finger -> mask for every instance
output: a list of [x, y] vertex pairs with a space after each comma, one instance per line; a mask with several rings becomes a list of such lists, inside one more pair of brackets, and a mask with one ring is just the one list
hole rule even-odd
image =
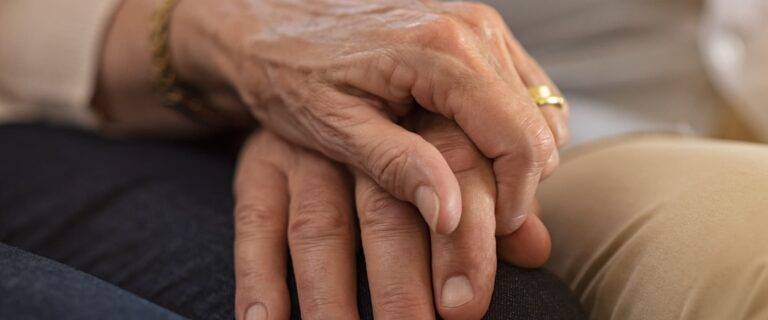
[[[490, 63], [485, 54], [487, 46], [476, 39], [461, 22], [449, 15], [438, 15], [434, 19], [414, 27], [414, 32], [402, 35], [400, 41], [409, 45], [398, 47], [398, 52], [390, 57], [392, 66], [379, 68], [378, 75], [388, 74], [385, 88], [370, 85], [365, 77], [352, 76], [342, 70], [331, 75], [351, 86], [362, 88], [380, 97], [396, 97], [391, 92], [407, 92], [425, 109], [455, 120], [487, 159], [492, 159], [498, 189], [497, 210], [497, 234], [508, 234], [515, 231], [525, 219], [543, 169], [556, 147], [555, 141], [545, 119], [533, 102], [524, 83], [519, 76], [501, 77], [495, 66]], [[460, 198], [457, 185], [452, 182], [450, 188], [456, 192], [455, 200]], [[442, 166], [436, 177], [444, 178], [446, 168]]]
[[[488, 59], [491, 63], [496, 65], [503, 78], [512, 77], [520, 77], [527, 87], [546, 85], [553, 89], [557, 94], [562, 95], [557, 87], [534, 59], [526, 51], [513, 36], [503, 18], [496, 9], [486, 4], [471, 2], [450, 2], [443, 5], [448, 10], [458, 16], [474, 30], [478, 38], [485, 42], [491, 55]], [[554, 136], [558, 147], [566, 144], [569, 138], [567, 119], [568, 105], [566, 104], [561, 107], [552, 105], [542, 106], [541, 110]]]
[[469, 81], [462, 84], [455, 84], [449, 99], [442, 102], [447, 109], [446, 114], [453, 115], [455, 120], [469, 136], [485, 157], [493, 159], [493, 168], [496, 180], [498, 196], [496, 204], [497, 226], [497, 233], [502, 235], [514, 232], [525, 219], [543, 170], [555, 149], [553, 138], [542, 115], [532, 103], [522, 82], [513, 80], [509, 84], [499, 79]]
[[288, 209], [287, 185], [280, 169], [260, 159], [259, 151], [266, 148], [260, 148], [258, 140], [252, 139], [244, 147], [240, 158], [234, 187], [235, 195], [235, 241], [234, 245], [236, 292], [235, 297], [236, 314], [238, 319], [287, 319], [290, 314], [290, 298], [286, 282], [287, 258], [286, 230]]
[[455, 123], [442, 117], [429, 115], [433, 120], [418, 132], [439, 149], [455, 173], [461, 187], [463, 203], [462, 220], [455, 232], [449, 235], [432, 235], [432, 273], [439, 314], [446, 319], [479, 319], [484, 315], [488, 308], [493, 290], [496, 267], [495, 226], [495, 182], [490, 162], [483, 157]]
[[[498, 196], [496, 204], [497, 226], [497, 233], [504, 235], [514, 232], [525, 219], [542, 173], [554, 150], [554, 140], [541, 114], [531, 104], [529, 97], [516, 97], [507, 90], [508, 85], [491, 81], [484, 89], [474, 90], [464, 86], [455, 89], [457, 100], [447, 102], [455, 112], [455, 119], [486, 157], [493, 159], [493, 168], [496, 180]], [[525, 92], [522, 84], [516, 83], [517, 90], [512, 92]], [[478, 111], [471, 111], [473, 105], [485, 105]], [[491, 127], [482, 123], [495, 123]]]
[[556, 169], [559, 166], [560, 160], [559, 152], [560, 151], [556, 150], [551, 153], [550, 157], [545, 165], [544, 169], [542, 170], [541, 179], [542, 180], [543, 180], [549, 177]]
[[531, 214], [516, 232], [510, 235], [498, 237], [498, 248], [499, 256], [505, 261], [513, 265], [528, 268], [534, 268], [542, 266], [546, 262], [550, 255], [551, 247], [551, 239], [547, 230], [537, 214]]
[[[502, 18], [494, 8], [485, 4], [470, 2], [450, 2], [443, 5], [469, 24], [477, 34], [488, 46], [491, 55], [488, 59], [495, 65], [501, 77], [508, 81], [516, 78], [521, 79], [528, 87], [546, 84], [559, 93], [557, 88], [533, 59], [528, 56], [526, 51], [519, 45], [515, 47], [510, 46], [513, 40], [511, 33]], [[560, 111], [557, 106], [547, 105], [540, 108], [547, 123], [554, 136], [558, 146], [562, 146], [568, 139], [567, 126]], [[554, 150], [543, 168], [541, 180], [546, 179], [559, 166], [559, 156], [558, 151]]]
[[[401, 200], [407, 201], [417, 206], [420, 212], [432, 230], [441, 233], [451, 233], [459, 222], [461, 211], [461, 202], [458, 184], [448, 165], [435, 147], [425, 141], [419, 136], [406, 130], [382, 116], [379, 112], [367, 105], [364, 100], [334, 91], [326, 91], [320, 101], [333, 101], [334, 119], [346, 119], [328, 124], [338, 131], [332, 136], [341, 136], [345, 140], [343, 144], [335, 143], [343, 152], [337, 157], [348, 163], [351, 163], [373, 178], [378, 184]], [[326, 142], [319, 145], [333, 145]]]
[[365, 257], [374, 315], [375, 319], [434, 319], [434, 312], [429, 264], [429, 252], [426, 225], [410, 204], [397, 200], [362, 173], [357, 173], [356, 178], [356, 197], [361, 236]]
[[[554, 90], [559, 94], [558, 89], [545, 73], [539, 68], [535, 60], [531, 59], [525, 52], [522, 53], [523, 59], [520, 53], [514, 53], [510, 52], [508, 43], [511, 38], [511, 34], [507, 33], [499, 37], [502, 38], [498, 43], [505, 48], [502, 51], [505, 60], [509, 59], [513, 68], [517, 68], [517, 72], [506, 72], [509, 73], [519, 74], [524, 83], [529, 87], [545, 84]], [[548, 105], [539, 107], [555, 140], [556, 145], [559, 147], [565, 146], [570, 138], [568, 127], [562, 108], [567, 108], [567, 105], [560, 106]], [[560, 151], [555, 148], [550, 155], [541, 173], [541, 180], [548, 178], [557, 168], [560, 164]], [[523, 50], [521, 46], [517, 50]], [[530, 67], [531, 63], [536, 67]]]
[[[545, 85], [551, 88], [555, 94], [562, 96], [562, 93], [541, 67], [535, 59], [533, 59], [517, 40], [512, 37], [511, 32], [507, 32], [506, 40], [506, 44], [510, 52], [516, 68], [526, 86], [531, 87]], [[570, 109], [566, 100], [562, 105], [558, 106], [554, 105], [546, 105], [539, 107], [551, 130], [555, 138], [558, 147], [565, 146], [570, 139], [570, 133], [568, 125], [568, 117]]]
[[497, 234], [510, 234], [520, 226], [528, 213], [541, 173], [555, 148], [555, 141], [542, 114], [530, 98], [528, 90], [519, 77], [501, 77], [495, 68], [483, 57], [478, 58], [465, 52], [482, 51], [485, 46], [462, 40], [467, 38], [462, 28], [456, 27], [454, 22], [446, 20], [429, 27], [443, 31], [432, 35], [436, 53], [431, 55], [417, 55], [407, 63], [417, 70], [416, 80], [411, 90], [417, 102], [425, 108], [455, 120], [486, 158], [492, 159], [498, 194], [496, 205]]
[[[511, 37], [511, 33], [507, 32], [502, 43], [509, 50], [505, 50], [511, 58], [516, 69], [526, 86], [530, 87], [542, 85], [546, 85], [556, 92], [554, 93], [562, 96], [559, 90], [533, 59], [519, 45], [514, 48], [510, 48], [510, 43], [515, 40]], [[568, 106], [567, 102], [561, 106], [550, 105], [538, 106], [544, 117], [550, 130], [554, 136], [557, 147], [561, 147], [567, 144], [570, 138], [566, 114]], [[559, 150], [553, 150], [542, 171], [541, 180], [546, 179], [555, 171], [559, 164]]]
[[288, 175], [289, 190], [291, 195], [289, 211], [288, 238], [296, 282], [302, 319], [356, 319], [358, 315], [356, 299], [355, 245], [352, 210], [352, 197], [343, 173], [338, 166], [321, 158], [317, 155], [302, 151], [301, 155]]

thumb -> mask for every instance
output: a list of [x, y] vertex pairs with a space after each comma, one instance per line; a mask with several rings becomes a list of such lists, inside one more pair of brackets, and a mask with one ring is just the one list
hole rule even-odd
[[336, 121], [327, 121], [335, 133], [332, 137], [320, 137], [319, 141], [336, 142], [322, 144], [339, 150], [330, 150], [330, 156], [353, 166], [367, 174], [383, 188], [397, 198], [411, 203], [416, 206], [427, 223], [433, 231], [444, 234], [451, 233], [458, 225], [461, 214], [461, 196], [457, 179], [438, 149], [418, 135], [405, 129], [391, 120], [365, 100], [334, 91], [322, 100], [338, 103], [334, 112], [344, 113], [332, 115], [331, 118], [348, 120], [340, 124]]

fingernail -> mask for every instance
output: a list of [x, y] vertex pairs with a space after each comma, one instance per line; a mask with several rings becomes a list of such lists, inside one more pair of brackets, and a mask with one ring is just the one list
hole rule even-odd
[[450, 308], [458, 307], [465, 304], [473, 299], [474, 295], [470, 282], [466, 276], [455, 276], [448, 279], [444, 284], [442, 290], [442, 306]]
[[432, 230], [437, 230], [440, 206], [439, 199], [434, 191], [431, 187], [421, 186], [417, 188], [415, 195], [416, 205], [421, 213], [426, 219], [428, 224]]
[[521, 214], [523, 215], [516, 216], [509, 219], [508, 219], [504, 225], [506, 229], [504, 231], [505, 235], [513, 232], [520, 228], [521, 225], [525, 222], [527, 218], [527, 214]]
[[267, 318], [267, 311], [266, 307], [262, 304], [261, 303], [257, 303], [248, 308], [246, 312], [245, 320], [266, 320]]

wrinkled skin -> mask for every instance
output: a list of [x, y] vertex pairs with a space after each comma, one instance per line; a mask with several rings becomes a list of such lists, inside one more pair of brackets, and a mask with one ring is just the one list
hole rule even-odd
[[[510, 234], [525, 221], [539, 179], [548, 164], [553, 168], [557, 161], [556, 144], [567, 141], [566, 112], [553, 107], [537, 108], [530, 99], [526, 86], [552, 83], [514, 39], [495, 9], [478, 4], [425, 1], [234, 1], [223, 3], [201, 3], [188, 1], [178, 7], [181, 22], [196, 32], [176, 33], [175, 50], [183, 78], [202, 87], [226, 88], [242, 100], [260, 122], [286, 140], [307, 147], [360, 170], [397, 198], [415, 204], [432, 229], [441, 233], [450, 233], [458, 224], [461, 213], [461, 195], [456, 178], [438, 151], [421, 137], [402, 128], [396, 121], [417, 106], [455, 121], [484, 156], [492, 161], [499, 195], [496, 214], [499, 234]], [[214, 38], [213, 45], [199, 47], [201, 37]], [[211, 90], [211, 100], [225, 100]]]
[[[356, 172], [354, 193], [349, 187], [349, 180], [342, 167], [315, 153], [292, 146], [271, 133], [256, 133], [243, 148], [236, 181], [236, 311], [239, 319], [245, 319], [246, 312], [264, 312], [272, 319], [287, 319], [290, 314], [290, 301], [286, 282], [287, 252], [292, 258], [303, 319], [357, 319], [354, 215], [356, 210], [366, 263], [375, 319], [435, 319], [435, 307], [443, 319], [479, 319], [488, 308], [494, 284], [497, 241], [493, 235], [495, 224], [493, 215], [496, 190], [491, 166], [454, 123], [436, 116], [427, 116], [418, 122], [416, 130], [440, 151], [455, 173], [462, 190], [464, 216], [458, 228], [449, 236], [430, 231], [411, 205], [394, 198], [361, 172]], [[549, 235], [537, 216], [532, 214], [513, 235], [498, 238], [499, 251], [506, 260], [522, 266], [535, 267], [546, 261], [550, 248]], [[456, 283], [469, 285], [463, 289], [455, 289]], [[445, 288], [450, 281], [454, 289]]]
[[[486, 311], [492, 290], [497, 246], [500, 257], [518, 266], [534, 267], [543, 263], [549, 255], [549, 235], [535, 213], [534, 193], [540, 179], [552, 172], [560, 161], [556, 147], [567, 143], [568, 107], [535, 106], [528, 95], [527, 86], [554, 84], [520, 46], [495, 10], [483, 5], [465, 2], [341, 0], [227, 0], [223, 1], [180, 1], [173, 12], [170, 41], [173, 65], [182, 82], [198, 89], [210, 106], [232, 117], [257, 119], [267, 130], [258, 133], [243, 147], [235, 187], [237, 200], [236, 229], [237, 318], [243, 318], [247, 309], [262, 303], [269, 319], [286, 319], [289, 305], [285, 280], [287, 253], [293, 258], [303, 316], [307, 319], [356, 317], [353, 253], [355, 240], [353, 212], [357, 213], [377, 318], [433, 318], [435, 309], [445, 319], [476, 319]], [[104, 127], [111, 132], [161, 135], [199, 133], [201, 128], [161, 106], [162, 97], [155, 92], [149, 40], [150, 17], [159, 0], [123, 0], [105, 40], [94, 105], [111, 120]], [[470, 290], [447, 290], [448, 281], [453, 287], [469, 284]], [[354, 179], [346, 179], [346, 168], [353, 172]]]

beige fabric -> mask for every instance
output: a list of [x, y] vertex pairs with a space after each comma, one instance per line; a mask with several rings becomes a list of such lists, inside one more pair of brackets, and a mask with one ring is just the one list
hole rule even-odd
[[119, 0], [1, 0], [0, 5], [0, 122], [16, 120], [54, 121], [89, 126], [95, 125], [94, 116], [88, 109], [95, 87], [101, 40]]
[[616, 143], [609, 143], [567, 156], [560, 170], [545, 183], [540, 192], [543, 209], [543, 219], [552, 232], [554, 252], [548, 267], [565, 280], [576, 292], [592, 319], [768, 319], [768, 147], [764, 145], [708, 141], [669, 137], [644, 137]]

